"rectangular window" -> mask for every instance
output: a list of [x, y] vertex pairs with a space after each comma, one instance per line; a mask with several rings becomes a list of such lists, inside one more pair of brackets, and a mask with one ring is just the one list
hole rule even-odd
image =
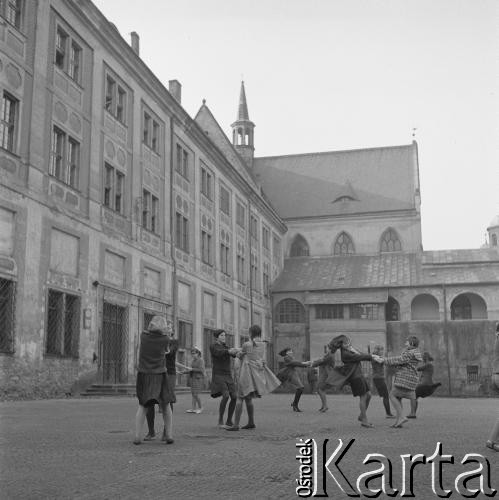
[[175, 231], [176, 239], [175, 243], [177, 247], [185, 252], [189, 252], [189, 246], [188, 219], [178, 212], [176, 212], [176, 222]]
[[0, 2], [0, 13], [7, 21], [10, 24], [18, 29], [22, 28], [21, 27], [22, 7], [22, 0], [4, 0]]
[[256, 255], [252, 254], [251, 253], [250, 266], [250, 271], [251, 287], [254, 289], [258, 289], [259, 287], [258, 270], [258, 261]]
[[70, 137], [68, 137], [68, 159], [67, 184], [75, 188], [79, 187], [78, 186], [79, 175], [80, 165], [80, 144], [76, 141]]
[[230, 248], [226, 242], [220, 242], [220, 268], [221, 272], [227, 275], [230, 275], [231, 265]]
[[239, 282], [243, 284], [247, 283], [246, 282], [246, 281], [245, 259], [244, 254], [240, 253], [239, 252], [236, 258], [236, 277]]
[[222, 186], [220, 186], [220, 210], [227, 215], [230, 216], [230, 192]]
[[255, 216], [251, 215], [250, 218], [250, 235], [253, 239], [258, 240], [258, 224], [257, 220]]
[[349, 304], [350, 319], [355, 319], [370, 320], [379, 319], [378, 314], [379, 316], [379, 309], [378, 304]]
[[2, 105], [0, 127], [0, 146], [5, 149], [15, 154], [16, 142], [16, 125], [19, 101], [4, 91], [2, 99]]
[[120, 122], [124, 124], [125, 122], [125, 113], [126, 97], [126, 93], [122, 87], [118, 86], [117, 91], [116, 116], [116, 119]]
[[123, 215], [124, 210], [124, 202], [123, 198], [125, 175], [110, 165], [106, 163], [104, 171], [104, 188], [103, 205]]
[[125, 125], [126, 105], [126, 91], [108, 74], [106, 78], [105, 101], [104, 108], [121, 123]]
[[14, 328], [15, 306], [15, 282], [1, 278], [0, 279], [0, 352], [10, 353], [14, 352]]
[[264, 249], [269, 250], [270, 248], [270, 232], [268, 228], [264, 226], [262, 226], [262, 245]]
[[209, 265], [213, 265], [212, 252], [212, 235], [207, 232], [201, 229], [201, 256], [202, 262]]
[[151, 201], [151, 231], [154, 233], [159, 234], [160, 230], [159, 223], [159, 199], [153, 195], [152, 194]]
[[480, 381], [479, 372], [479, 366], [477, 365], [468, 365], [466, 366], [467, 376], [467, 383], [470, 384], [475, 384], [479, 382]]
[[263, 290], [264, 296], [268, 297], [270, 294], [270, 267], [268, 263], [264, 263], [263, 268]]
[[316, 319], [326, 320], [327, 319], [344, 319], [344, 306], [341, 304], [333, 304], [331, 305], [327, 304], [315, 305]]
[[149, 146], [150, 144], [150, 137], [151, 117], [146, 113], [144, 113], [143, 132], [143, 143]]
[[151, 194], [147, 190], [143, 190], [142, 207], [142, 225], [143, 227], [148, 228], [148, 222], [150, 217], [151, 205]]
[[48, 290], [48, 297], [47, 318], [46, 335], [46, 354], [64, 357], [68, 357], [77, 358], [79, 353], [80, 315], [80, 298], [76, 296], [54, 290]]
[[59, 128], [54, 126], [52, 135], [51, 158], [49, 173], [64, 183], [76, 189], [78, 188], [80, 164], [80, 143], [71, 137]]
[[184, 349], [192, 347], [193, 343], [193, 327], [192, 323], [187, 322], [179, 320], [178, 323], [178, 343], [179, 347]]
[[75, 42], [71, 42], [71, 47], [69, 64], [68, 73], [69, 75], [75, 82], [80, 83], [80, 76], [81, 58], [82, 50]]
[[151, 147], [155, 152], [159, 152], [159, 138], [160, 128], [159, 124], [155, 121], [153, 119], [152, 128]]
[[201, 166], [201, 192], [204, 196], [210, 200], [214, 199], [213, 198], [213, 178], [211, 173], [205, 168]]
[[124, 181], [125, 175], [120, 172], [116, 170], [115, 193], [115, 197], [114, 210], [122, 215], [123, 212], [123, 199]]
[[236, 209], [236, 222], [240, 227], [245, 228], [245, 208], [241, 203], [237, 202]]
[[55, 64], [60, 70], [65, 70], [68, 36], [59, 26], [56, 31], [55, 56]]
[[175, 167], [176, 171], [186, 179], [189, 180], [189, 154], [180, 144], [176, 144], [176, 162]]

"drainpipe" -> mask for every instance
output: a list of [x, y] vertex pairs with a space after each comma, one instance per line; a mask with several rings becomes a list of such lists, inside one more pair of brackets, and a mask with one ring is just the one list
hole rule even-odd
[[174, 120], [172, 115], [170, 118], [170, 252], [172, 264], [172, 279], [171, 286], [172, 308], [172, 318], [174, 329], [177, 330], [177, 265], [175, 255], [175, 243], [174, 239], [175, 233], [175, 229], [174, 225], [175, 221], [175, 205], [173, 185], [174, 185]]
[[449, 340], [447, 328], [447, 301], [445, 284], [442, 283], [443, 298], [444, 306], [444, 316], [443, 331], [446, 354], [447, 372], [449, 388], [449, 395], [452, 396], [451, 375], [450, 363], [449, 348]]
[[249, 275], [250, 297], [250, 326], [254, 325], [253, 324], [253, 289], [252, 276], [251, 261], [252, 253], [251, 248], [252, 248], [251, 244], [252, 242], [251, 237], [252, 239], [251, 232], [251, 204], [249, 196], [248, 198], [248, 210], [249, 232], [249, 261]]

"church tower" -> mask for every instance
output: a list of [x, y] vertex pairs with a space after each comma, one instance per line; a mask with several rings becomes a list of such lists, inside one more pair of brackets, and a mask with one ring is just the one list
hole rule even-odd
[[231, 125], [233, 138], [232, 139], [233, 146], [244, 160], [247, 166], [251, 168], [253, 163], [254, 153], [254, 123], [249, 118], [248, 110], [245, 92], [244, 81], [242, 81], [241, 86], [237, 120]]

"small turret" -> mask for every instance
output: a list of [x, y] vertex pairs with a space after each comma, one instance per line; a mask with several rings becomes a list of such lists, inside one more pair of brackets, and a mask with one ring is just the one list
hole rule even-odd
[[233, 145], [243, 159], [246, 163], [248, 167], [252, 167], [254, 155], [254, 129], [255, 125], [249, 118], [248, 110], [245, 92], [244, 81], [242, 81], [241, 84], [240, 96], [237, 119], [231, 126], [233, 131]]

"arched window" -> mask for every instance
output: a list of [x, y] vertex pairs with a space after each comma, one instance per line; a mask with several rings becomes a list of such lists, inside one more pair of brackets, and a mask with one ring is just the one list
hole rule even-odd
[[305, 319], [305, 313], [303, 305], [298, 301], [294, 299], [285, 299], [278, 304], [277, 309], [277, 323], [303, 323]]
[[347, 233], [343, 232], [337, 237], [334, 247], [334, 255], [338, 255], [353, 254], [355, 253], [353, 242], [350, 236]]
[[454, 298], [451, 304], [451, 320], [481, 319], [487, 319], [487, 307], [485, 301], [479, 295], [472, 293], [464, 293], [466, 294], [461, 294]]
[[496, 234], [492, 234], [492, 246], [497, 246], [498, 244], [497, 236]]
[[413, 300], [411, 304], [411, 320], [439, 320], [440, 318], [438, 301], [435, 297], [429, 294], [421, 294], [416, 296]]
[[399, 321], [400, 317], [400, 309], [399, 304], [397, 300], [390, 296], [389, 296], [387, 302], [385, 306], [385, 320], [388, 321]]
[[393, 252], [402, 250], [402, 246], [399, 238], [397, 233], [394, 229], [390, 228], [383, 233], [381, 238], [380, 247], [380, 252]]
[[290, 257], [309, 256], [309, 247], [307, 242], [302, 235], [298, 234], [295, 237], [291, 246], [290, 253]]

